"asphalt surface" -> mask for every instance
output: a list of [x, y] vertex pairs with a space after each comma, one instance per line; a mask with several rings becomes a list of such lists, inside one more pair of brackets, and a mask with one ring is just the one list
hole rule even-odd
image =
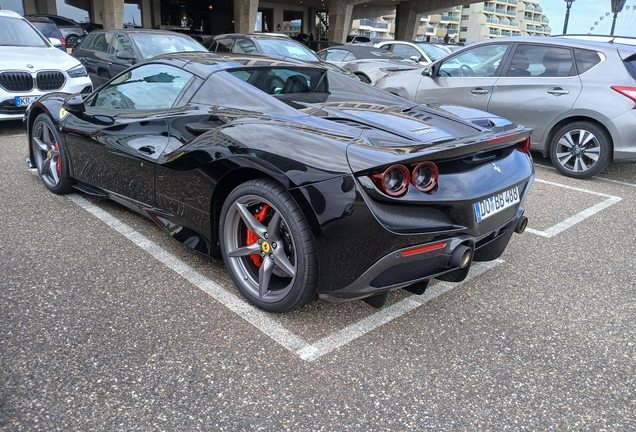
[[479, 266], [463, 284], [435, 283], [423, 298], [397, 291], [383, 309], [376, 310], [361, 302], [337, 305], [319, 301], [292, 313], [281, 315], [262, 314], [242, 302], [227, 275], [223, 263], [192, 252], [166, 235], [150, 221], [114, 203], [77, 194], [62, 197], [50, 193], [24, 163], [27, 141], [19, 121], [0, 124], [0, 431], [180, 430], [353, 431], [453, 430], [636, 430], [636, 263], [636, 164], [615, 164], [593, 180], [574, 180], [558, 175], [548, 161], [534, 154], [538, 179], [526, 204], [531, 231], [515, 236], [502, 258], [488, 266]]

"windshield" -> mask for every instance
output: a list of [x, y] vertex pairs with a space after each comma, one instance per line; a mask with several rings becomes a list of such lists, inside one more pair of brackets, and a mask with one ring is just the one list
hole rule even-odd
[[134, 34], [130, 35], [136, 44], [143, 58], [151, 58], [163, 54], [175, 52], [191, 52], [193, 51], [208, 52], [203, 46], [191, 38], [182, 36], [178, 34], [162, 33], [142, 33]]
[[290, 57], [302, 60], [302, 61], [319, 62], [320, 60], [312, 51], [305, 47], [294, 42], [279, 38], [277, 39], [258, 39], [258, 43], [263, 54], [284, 57]]
[[447, 55], [449, 53], [442, 48], [431, 44], [417, 44], [420, 49], [425, 52], [427, 56], [432, 60], [430, 61], [435, 61]]
[[9, 17], [0, 17], [0, 46], [33, 47], [48, 47], [50, 46], [30, 24], [26, 20]]

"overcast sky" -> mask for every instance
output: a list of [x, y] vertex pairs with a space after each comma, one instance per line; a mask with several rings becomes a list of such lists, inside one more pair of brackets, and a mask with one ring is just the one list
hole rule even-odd
[[[572, 33], [585, 34], [590, 33], [590, 28], [595, 27], [593, 33], [597, 34], [601, 33], [606, 34], [610, 33], [613, 14], [609, 16], [605, 16], [606, 12], [611, 12], [611, 0], [575, 0], [571, 7], [567, 33]], [[553, 35], [562, 34], [566, 10], [566, 4], [565, 0], [539, 0], [542, 7], [550, 20]], [[632, 1], [628, 0], [624, 9], [618, 16], [615, 34], [625, 36], [632, 36], [636, 37], [636, 1]], [[599, 20], [602, 15], [604, 20]], [[595, 22], [600, 22], [596, 26]]]

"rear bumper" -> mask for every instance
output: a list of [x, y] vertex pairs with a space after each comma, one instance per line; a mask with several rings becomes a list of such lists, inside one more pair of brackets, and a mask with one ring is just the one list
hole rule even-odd
[[[490, 261], [498, 258], [504, 251], [515, 229], [524, 216], [524, 208], [520, 206], [515, 216], [503, 225], [478, 237], [462, 235], [393, 251], [379, 259], [352, 283], [341, 289], [320, 294], [321, 299], [332, 302], [344, 302], [373, 296], [397, 289], [404, 288], [416, 283], [437, 278], [443, 275], [461, 269], [456, 265], [451, 264], [451, 255], [456, 248], [463, 245], [471, 249], [471, 261]], [[408, 254], [418, 248], [425, 249], [421, 252]], [[434, 248], [431, 250], [424, 250], [428, 247]]]

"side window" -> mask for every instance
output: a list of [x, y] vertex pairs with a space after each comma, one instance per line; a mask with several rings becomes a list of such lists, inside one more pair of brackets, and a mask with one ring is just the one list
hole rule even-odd
[[574, 65], [570, 49], [564, 48], [545, 46], [535, 46], [519, 45], [516, 50], [506, 75], [515, 77], [524, 76], [551, 77], [562, 77], [575, 75]]
[[216, 40], [213, 49], [210, 51], [217, 52], [231, 52], [231, 50], [233, 39], [229, 38], [226, 38], [222, 39]]
[[598, 52], [594, 51], [575, 48], [574, 51], [574, 55], [579, 75], [589, 70], [600, 62], [601, 58]]
[[256, 46], [251, 40], [243, 38], [238, 38], [240, 39], [236, 39], [232, 52], [236, 53], [255, 54], [258, 52]]
[[95, 38], [93, 42], [88, 49], [99, 52], [107, 52], [108, 50], [110, 38], [113, 36], [109, 33], [99, 33]]
[[127, 51], [131, 53], [134, 53], [130, 39], [126, 35], [121, 33], [117, 33], [114, 37], [111, 45], [108, 52], [109, 54], [113, 55], [121, 51]]
[[190, 80], [193, 76], [184, 70], [167, 65], [159, 64], [148, 64], [126, 71], [102, 89], [89, 100], [88, 104], [97, 108], [129, 110], [158, 110], [171, 108]]
[[410, 46], [406, 45], [402, 45], [398, 44], [393, 46], [393, 52], [398, 55], [406, 59], [409, 59], [414, 56], [418, 58], [419, 59], [421, 58], [421, 54], [414, 48]]
[[84, 49], [88, 49], [91, 45], [92, 44], [94, 39], [97, 36], [94, 34], [89, 34], [79, 48]]
[[500, 65], [503, 56], [508, 48], [508, 44], [497, 44], [477, 47], [463, 52], [446, 60], [442, 63], [438, 72], [438, 76], [443, 77], [494, 77]]
[[378, 48], [383, 49], [389, 51], [391, 51], [391, 45], [389, 44], [386, 44], [382, 45]]

